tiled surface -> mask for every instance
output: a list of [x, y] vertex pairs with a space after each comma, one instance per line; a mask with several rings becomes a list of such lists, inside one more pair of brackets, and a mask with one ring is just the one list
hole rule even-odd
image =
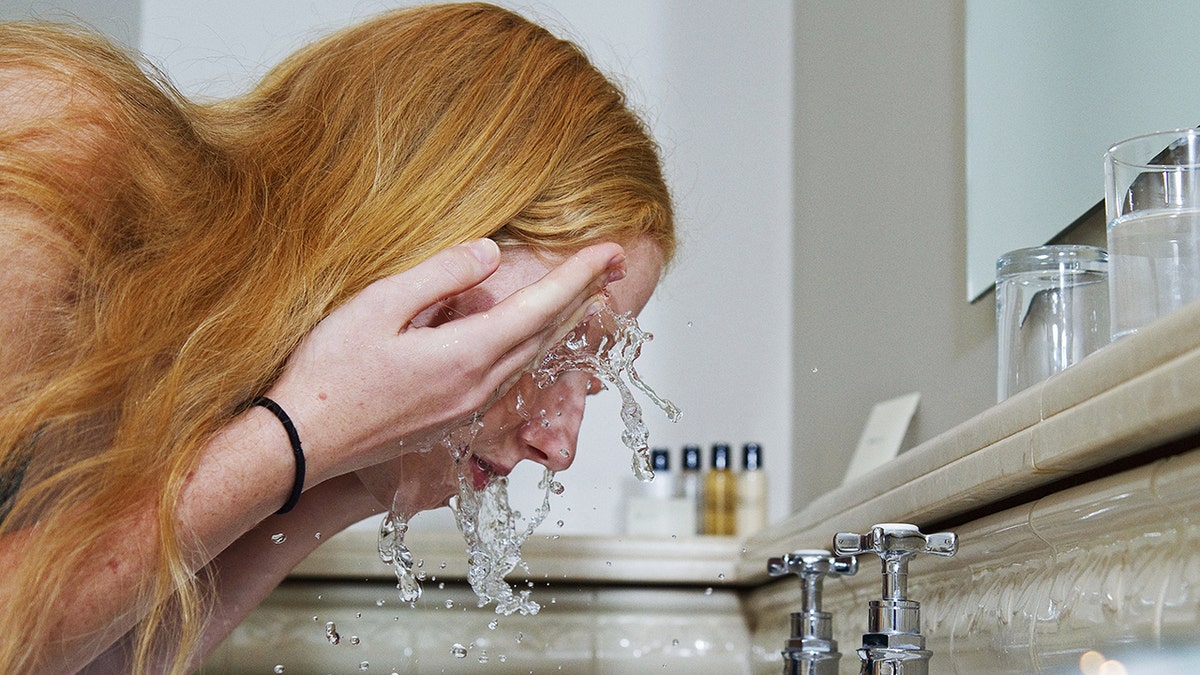
[[[709, 588], [620, 590], [549, 586], [538, 590], [544, 604], [538, 616], [497, 616], [491, 608], [479, 609], [471, 590], [458, 585], [428, 586], [416, 608], [397, 602], [394, 587], [385, 583], [292, 582], [280, 587], [219, 648], [201, 672], [209, 674], [270, 674], [279, 666], [286, 675], [336, 673], [482, 673], [495, 674], [522, 673], [746, 673], [750, 639], [734, 591]], [[335, 646], [327, 640], [325, 625], [333, 620], [341, 640]]]

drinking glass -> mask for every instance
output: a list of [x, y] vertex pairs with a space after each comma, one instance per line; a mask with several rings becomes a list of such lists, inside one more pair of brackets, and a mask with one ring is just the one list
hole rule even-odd
[[998, 345], [997, 400], [1000, 401], [1074, 364], [1110, 341], [1109, 312], [1109, 294], [1106, 271], [1108, 260], [1105, 251], [1096, 247], [1077, 245], [1056, 245], [1015, 250], [998, 258], [996, 288]]
[[1195, 128], [1148, 134], [1114, 144], [1105, 155], [1105, 185], [1112, 333], [1114, 339], [1133, 333], [1150, 322], [1200, 297], [1200, 139]]

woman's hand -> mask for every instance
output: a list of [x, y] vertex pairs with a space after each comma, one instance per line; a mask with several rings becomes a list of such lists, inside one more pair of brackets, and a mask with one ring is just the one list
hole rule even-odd
[[624, 276], [624, 251], [617, 244], [598, 244], [581, 250], [534, 283], [526, 286], [485, 312], [456, 317], [436, 325], [423, 325], [441, 301], [473, 288], [499, 268], [500, 251], [495, 243], [483, 238], [439, 253], [408, 271], [374, 283], [327, 317], [305, 338], [268, 394], [289, 413], [296, 425], [308, 459], [309, 484], [393, 458], [481, 408], [508, 389], [533, 360], [580, 320], [596, 294], [608, 283]]

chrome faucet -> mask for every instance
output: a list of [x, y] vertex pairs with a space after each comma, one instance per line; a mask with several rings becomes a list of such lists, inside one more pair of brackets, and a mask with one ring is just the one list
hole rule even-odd
[[868, 552], [878, 554], [882, 560], [882, 599], [869, 602], [868, 631], [862, 636], [862, 647], [857, 650], [862, 666], [861, 675], [927, 675], [931, 652], [925, 649], [925, 638], [920, 632], [919, 603], [907, 598], [908, 563], [914, 556], [925, 554], [949, 557], [957, 551], [957, 537], [954, 533], [922, 534], [914, 524], [877, 524], [866, 534], [843, 532], [834, 537], [834, 550], [839, 555], [855, 555]]
[[837, 651], [837, 643], [832, 637], [832, 616], [821, 609], [823, 578], [829, 574], [848, 576], [857, 572], [857, 560], [852, 557], [834, 557], [828, 550], [806, 549], [792, 552], [781, 557], [768, 559], [768, 573], [774, 577], [796, 574], [802, 580], [801, 599], [802, 610], [791, 614], [791, 635], [782, 653], [784, 660], [783, 675], [836, 675], [841, 654]]

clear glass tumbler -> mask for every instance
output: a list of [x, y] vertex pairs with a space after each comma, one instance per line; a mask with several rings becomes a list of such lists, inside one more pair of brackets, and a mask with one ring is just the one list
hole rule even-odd
[[1016, 250], [1002, 255], [997, 262], [996, 293], [998, 350], [997, 397], [1000, 401], [1072, 365], [1110, 341], [1109, 308], [1109, 292], [1107, 278], [1108, 257], [1104, 250], [1092, 246], [1072, 245], [1055, 245]]
[[1111, 147], [1105, 155], [1105, 195], [1110, 263], [1111, 318], [1113, 339], [1133, 333], [1148, 323], [1200, 297], [1200, 136], [1195, 128], [1144, 135], [1123, 141]]

